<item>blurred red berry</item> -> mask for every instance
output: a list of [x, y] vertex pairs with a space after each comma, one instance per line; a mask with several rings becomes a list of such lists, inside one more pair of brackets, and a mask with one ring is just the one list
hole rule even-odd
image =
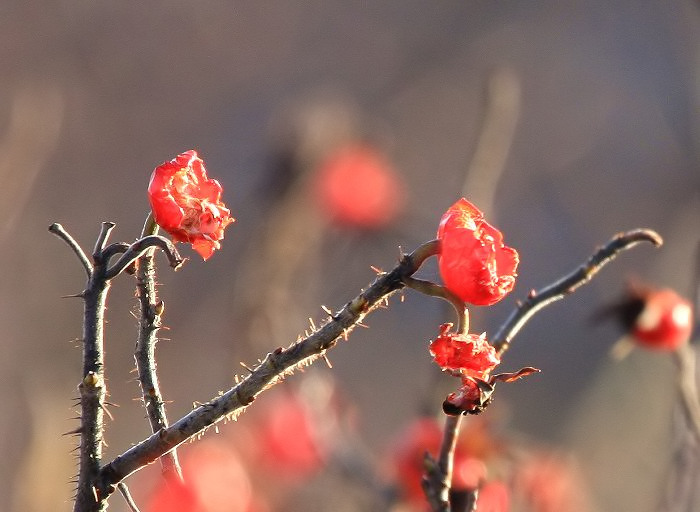
[[690, 303], [670, 289], [653, 290], [643, 297], [643, 307], [635, 321], [632, 332], [638, 343], [648, 348], [663, 350], [674, 350], [689, 341], [693, 327], [692, 308]]
[[510, 491], [504, 482], [498, 481], [492, 481], [485, 484], [480, 488], [477, 500], [476, 512], [508, 512], [510, 509]]
[[[393, 453], [392, 460], [402, 499], [417, 506], [428, 506], [422, 487], [422, 481], [425, 470], [424, 458], [426, 451], [436, 457], [439, 451], [443, 434], [443, 428], [433, 417], [422, 417], [412, 422], [399, 434]], [[486, 465], [480, 460], [472, 456], [458, 445], [455, 452], [451, 487], [457, 490], [475, 489], [486, 477]]]
[[528, 458], [517, 465], [514, 484], [515, 492], [524, 498], [534, 512], [585, 512], [590, 510], [584, 481], [571, 460], [563, 457], [551, 454], [540, 454]]
[[482, 212], [463, 197], [449, 208], [442, 217], [437, 235], [441, 243], [441, 251], [438, 258], [439, 270], [446, 287], [464, 301], [476, 305], [491, 305], [499, 301], [514, 288], [519, 257], [517, 251], [509, 247], [504, 246], [502, 234], [496, 229], [485, 221]]
[[691, 303], [670, 289], [657, 289], [638, 282], [629, 283], [625, 297], [617, 303], [603, 309], [596, 317], [615, 316], [631, 334], [635, 342], [644, 347], [650, 349], [666, 351], [672, 351], [689, 341], [693, 328], [693, 313]]
[[225, 228], [234, 221], [221, 199], [222, 188], [218, 181], [208, 178], [203, 162], [194, 150], [190, 150], [155, 168], [150, 179], [148, 193], [154, 217], [159, 226], [171, 235], [175, 241], [189, 243], [206, 261], [215, 250], [220, 248], [220, 242], [223, 238]]
[[162, 479], [152, 495], [146, 509], [149, 512], [252, 512], [254, 503], [251, 484], [247, 473], [240, 461], [237, 452], [225, 443], [218, 440], [206, 440], [181, 451], [181, 462], [184, 478], [184, 483], [174, 479], [166, 481]]
[[384, 227], [393, 221], [403, 206], [404, 198], [404, 189], [396, 173], [389, 163], [377, 150], [366, 144], [354, 143], [334, 151], [319, 165], [316, 187], [318, 196], [322, 206], [333, 222], [348, 226], [364, 229], [375, 229]]
[[326, 458], [326, 452], [320, 431], [306, 404], [295, 393], [284, 390], [282, 393], [272, 396], [264, 414], [256, 427], [256, 434], [259, 453], [258, 458], [267, 469], [292, 480], [304, 479], [322, 468]]
[[449, 323], [441, 325], [439, 336], [430, 343], [430, 351], [436, 363], [444, 370], [461, 375], [485, 379], [487, 374], [500, 363], [500, 359], [494, 347], [490, 345], [486, 339], [485, 333], [479, 336], [472, 334], [460, 334], [448, 332], [453, 325]]

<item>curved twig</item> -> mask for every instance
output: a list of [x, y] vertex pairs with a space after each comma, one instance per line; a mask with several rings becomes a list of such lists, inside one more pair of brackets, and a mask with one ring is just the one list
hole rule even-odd
[[500, 356], [507, 350], [512, 339], [534, 314], [546, 306], [563, 298], [591, 280], [601, 268], [614, 259], [619, 253], [636, 245], [641, 242], [649, 242], [658, 247], [663, 243], [661, 236], [653, 230], [647, 229], [638, 229], [615, 235], [607, 244], [597, 249], [595, 253], [580, 267], [558, 281], [537, 291], [531, 291], [527, 298], [513, 311], [491, 340]]
[[113, 230], [116, 224], [112, 222], [102, 222], [101, 226], [101, 230], [96, 241], [93, 252], [93, 259], [103, 258], [103, 250], [112, 230]]
[[441, 298], [450, 303], [453, 307], [457, 316], [456, 332], [460, 334], [466, 334], [469, 327], [469, 315], [465, 303], [461, 299], [451, 292], [445, 287], [429, 281], [415, 278], [406, 275], [403, 279], [404, 284], [409, 288], [413, 289], [427, 295]]
[[123, 242], [117, 242], [111, 244], [104, 248], [102, 252], [102, 256], [104, 263], [108, 264], [111, 258], [116, 255], [125, 253], [129, 248], [130, 244]]
[[409, 255], [404, 255], [399, 263], [393, 270], [378, 277], [372, 284], [335, 314], [319, 329], [285, 349], [279, 348], [266, 356], [262, 362], [243, 380], [223, 394], [201, 405], [179, 420], [132, 447], [102, 467], [99, 477], [95, 483], [100, 496], [106, 496], [113, 492], [116, 485], [127, 476], [154, 461], [173, 448], [217, 422], [241, 411], [254, 400], [257, 395], [282, 379], [296, 368], [310, 363], [324, 355], [325, 351], [335, 346], [339, 338], [345, 336], [368, 314], [374, 310], [388, 297], [404, 287], [403, 278], [414, 274], [428, 257], [437, 254], [438, 241], [431, 241], [421, 246]]
[[111, 279], [115, 277], [145, 253], [149, 248], [156, 247], [160, 248], [166, 255], [172, 268], [177, 269], [184, 261], [171, 241], [164, 237], [156, 235], [151, 235], [142, 238], [133, 243], [116, 262], [116, 263], [109, 267], [106, 273], [106, 278]]
[[74, 238], [65, 230], [61, 224], [57, 223], [54, 223], [49, 226], [49, 231], [63, 240], [73, 251], [79, 259], [87, 274], [88, 279], [92, 276], [93, 270], [93, 266], [86, 254]]
[[130, 493], [130, 492], [126, 484], [121, 481], [118, 485], [119, 490], [124, 498], [129, 508], [132, 512], [140, 512], [138, 507]]

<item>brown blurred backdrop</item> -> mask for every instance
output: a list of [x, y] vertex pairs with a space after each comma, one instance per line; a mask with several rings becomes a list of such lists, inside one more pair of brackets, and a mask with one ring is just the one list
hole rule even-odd
[[[498, 396], [510, 428], [543, 442], [561, 444], [578, 454], [601, 510], [655, 510], [668, 458], [670, 363], [642, 352], [615, 366], [604, 355], [618, 333], [613, 326], [592, 326], [588, 319], [595, 307], [615, 297], [629, 273], [690, 295], [699, 222], [698, 132], [700, 8], [696, 2], [531, 0], [515, 1], [289, 2], [113, 2], [4, 0], [0, 5], [0, 156], [2, 211], [0, 265], [0, 511], [70, 510], [73, 440], [60, 435], [74, 427], [70, 406], [79, 379], [81, 301], [58, 297], [80, 291], [85, 277], [75, 257], [46, 230], [51, 222], [60, 222], [89, 250], [103, 221], [116, 221], [115, 239], [129, 241], [137, 237], [148, 208], [145, 192], [152, 167], [184, 150], [196, 148], [225, 189], [225, 199], [238, 221], [228, 229], [222, 250], [205, 264], [183, 246], [191, 261], [175, 276], [164, 267], [159, 274], [169, 339], [158, 346], [163, 388], [174, 419], [231, 384], [240, 360], [250, 361], [303, 332], [309, 316], [322, 319], [321, 303], [335, 309], [373, 279], [370, 265], [390, 269], [401, 246], [408, 250], [433, 237], [440, 215], [460, 194], [488, 112], [487, 83], [504, 71], [517, 86], [517, 125], [486, 210], [521, 255], [520, 278], [515, 293], [496, 307], [472, 311], [474, 330], [493, 332], [519, 297], [569, 271], [615, 232], [636, 227], [656, 228], [667, 240], [663, 250], [641, 249], [625, 255], [588, 287], [539, 315], [523, 330], [503, 364], [508, 370], [534, 364], [543, 374], [503, 388]], [[290, 310], [278, 311], [282, 334], [251, 336], [243, 308], [271, 283], [250, 271], [257, 250], [269, 252], [264, 233], [281, 218], [268, 213], [281, 205], [315, 230], [313, 204], [302, 192], [290, 195], [287, 159], [305, 143], [306, 166], [341, 138], [368, 138], [383, 149], [405, 181], [409, 201], [402, 215], [390, 228], [370, 234], [325, 226], [293, 274]], [[449, 316], [441, 304], [409, 292], [404, 301], [367, 319], [370, 326], [330, 353], [333, 371], [349, 400], [360, 406], [360, 430], [370, 450], [378, 450], [428, 394], [439, 404], [446, 389], [426, 391], [438, 378], [427, 357], [426, 343]], [[107, 373], [116, 421], [109, 425], [107, 455], [115, 455], [148, 433], [130, 371], [135, 333], [133, 282], [125, 277], [115, 283], [108, 310]], [[109, 510], [127, 510], [116, 495]]]

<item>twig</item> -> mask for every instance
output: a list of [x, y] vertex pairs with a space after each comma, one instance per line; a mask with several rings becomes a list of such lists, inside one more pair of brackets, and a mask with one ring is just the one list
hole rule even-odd
[[76, 255], [86, 271], [88, 279], [91, 277], [93, 270], [92, 264], [83, 250], [73, 237], [67, 233], [61, 224], [58, 223], [54, 223], [49, 226], [48, 230], [66, 242]]
[[641, 242], [649, 242], [658, 247], [662, 244], [662, 238], [655, 231], [648, 229], [637, 229], [628, 232], [617, 234], [604, 246], [600, 247], [582, 266], [558, 281], [536, 292], [533, 290], [528, 296], [511, 314], [497, 332], [492, 339], [492, 343], [501, 356], [507, 350], [512, 339], [534, 314], [546, 306], [563, 298], [591, 280], [601, 268], [611, 261], [621, 252], [632, 247]]
[[314, 361], [335, 345], [340, 337], [347, 333], [367, 315], [383, 303], [384, 299], [404, 287], [403, 278], [414, 274], [428, 257], [437, 254], [438, 241], [431, 241], [421, 246], [409, 255], [405, 255], [393, 270], [377, 278], [369, 287], [348, 303], [318, 330], [285, 349], [280, 348], [269, 354], [249, 375], [228, 391], [206, 403], [202, 404], [167, 428], [163, 429], [129, 449], [102, 467], [96, 486], [101, 496], [109, 495], [121, 480], [150, 463], [188, 439], [228, 416], [236, 414], [252, 402], [258, 394], [279, 381], [296, 368]]
[[96, 241], [95, 246], [93, 252], [93, 258], [97, 259], [98, 257], [102, 257], [104, 248], [107, 241], [111, 232], [115, 228], [115, 223], [111, 222], [103, 222], [101, 226], [101, 230]]
[[463, 301], [445, 287], [429, 281], [406, 276], [403, 280], [404, 284], [409, 288], [414, 289], [426, 295], [433, 296], [441, 298], [450, 303], [453, 307], [457, 316], [456, 333], [465, 334], [469, 326], [469, 318], [468, 311]]
[[489, 77], [484, 115], [475, 150], [465, 177], [461, 196], [468, 197], [490, 216], [493, 212], [493, 200], [498, 183], [502, 175], [511, 146], [520, 111], [520, 86], [519, 79], [515, 71], [509, 68], [499, 68]]
[[[162, 302], [158, 301], [155, 281], [154, 246], [145, 251], [138, 261], [138, 267], [136, 279], [137, 285], [137, 293], [140, 305], [139, 332], [134, 356], [138, 373], [138, 378], [142, 392], [143, 403], [153, 432], [157, 432], [169, 426], [163, 398], [159, 386], [155, 356], [155, 351], [157, 340], [157, 331], [161, 326]], [[182, 473], [178, 460], [176, 448], [163, 455], [160, 459], [163, 475], [167, 478], [176, 478], [182, 481]], [[142, 232], [141, 238], [157, 234], [158, 226], [150, 213], [147, 219]]]
[[139, 508], [133, 499], [127, 486], [123, 481], [118, 484], [118, 488], [125, 500], [129, 508], [133, 512], [140, 512]]
[[133, 243], [111, 267], [107, 271], [105, 276], [109, 279], [115, 277], [145, 253], [149, 248], [156, 247], [160, 248], [165, 254], [169, 261], [171, 267], [175, 270], [181, 266], [184, 260], [179, 254], [174, 245], [171, 241], [164, 237], [156, 235], [151, 235], [142, 238]]
[[692, 347], [688, 344], [684, 344], [676, 349], [673, 353], [676, 362], [678, 366], [678, 389], [683, 407], [690, 429], [693, 433], [697, 441], [700, 442], [700, 401], [698, 397], [696, 370], [696, 355]]

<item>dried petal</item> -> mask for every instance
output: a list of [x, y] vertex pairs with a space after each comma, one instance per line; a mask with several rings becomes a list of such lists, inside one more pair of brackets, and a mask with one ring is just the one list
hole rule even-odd
[[195, 151], [190, 150], [159, 166], [153, 171], [148, 189], [148, 193], [154, 217], [159, 226], [171, 235], [175, 241], [189, 243], [206, 261], [219, 247], [224, 235], [224, 229], [234, 221], [221, 199], [222, 189], [218, 181], [208, 178], [204, 164]]

